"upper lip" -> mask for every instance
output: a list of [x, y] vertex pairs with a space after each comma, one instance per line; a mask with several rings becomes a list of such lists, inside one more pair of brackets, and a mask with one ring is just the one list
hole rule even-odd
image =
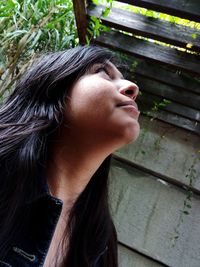
[[118, 108], [120, 106], [132, 105], [133, 106], [138, 110], [138, 107], [135, 101], [131, 100], [127, 101], [125, 101], [118, 104], [117, 103]]

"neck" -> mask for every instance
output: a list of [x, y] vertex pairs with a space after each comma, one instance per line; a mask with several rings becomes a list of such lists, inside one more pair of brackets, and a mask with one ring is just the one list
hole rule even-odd
[[59, 141], [52, 143], [49, 154], [51, 155], [48, 161], [48, 168], [47, 179], [50, 191], [54, 196], [63, 200], [64, 204], [67, 209], [71, 207], [71, 206], [79, 195], [84, 189], [90, 180], [93, 175], [102, 163], [107, 156], [111, 153], [107, 146], [101, 144], [103, 143], [96, 142], [92, 142], [91, 138], [84, 138], [84, 136], [77, 135], [73, 134], [73, 138], [69, 138], [69, 132], [67, 137], [65, 134], [65, 138], [58, 138]]

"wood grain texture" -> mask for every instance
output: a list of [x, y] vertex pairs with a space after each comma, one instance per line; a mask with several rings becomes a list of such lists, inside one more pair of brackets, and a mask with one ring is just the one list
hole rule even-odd
[[[143, 94], [137, 99], [138, 106], [142, 114], [145, 114], [149, 116], [153, 119], [158, 119], [161, 121], [166, 122], [170, 124], [192, 132], [200, 136], [200, 111], [194, 109], [186, 106], [171, 102], [171, 103], [158, 108], [158, 110], [155, 110], [155, 107], [161, 103], [164, 103], [162, 98], [160, 98], [151, 94], [147, 94], [143, 92]], [[166, 99], [168, 98], [163, 98]]]
[[[168, 104], [164, 104], [163, 108], [162, 106], [158, 108], [158, 112], [161, 110], [167, 111], [171, 113], [172, 113], [171, 116], [178, 115], [181, 117], [193, 120], [193, 121], [200, 122], [200, 111], [186, 106], [187, 105], [182, 104], [174, 103], [176, 102], [172, 102]], [[138, 98], [137, 102], [140, 110], [147, 112], [152, 111], [155, 107], [155, 105], [158, 105], [163, 102], [163, 98], [156, 96], [146, 92], [142, 91], [142, 95], [138, 97]], [[140, 88], [142, 89], [142, 85]], [[167, 97], [164, 98], [167, 99]]]
[[191, 1], [185, 0], [172, 1], [164, 0], [159, 0], [161, 1], [153, 0], [134, 0], [134, 3], [133, 0], [120, 0], [120, 2], [130, 4], [148, 9], [153, 10], [160, 12], [166, 13], [171, 15], [176, 16], [194, 21], [200, 22], [200, 10], [199, 1], [195, 0], [189, 0]]
[[86, 44], [87, 26], [86, 8], [86, 0], [73, 0], [73, 4], [75, 16], [77, 29], [79, 38], [80, 45], [81, 44], [83, 45]]
[[191, 120], [176, 114], [170, 114], [170, 113], [163, 110], [159, 110], [158, 112], [148, 112], [151, 117], [154, 118], [155, 118], [163, 122], [169, 123], [170, 125], [179, 127], [180, 128], [190, 131], [193, 133], [198, 134], [196, 135], [200, 136], [200, 123], [196, 121]]
[[114, 154], [123, 158], [157, 173], [165, 176], [176, 183], [182, 185], [189, 185], [190, 181], [187, 175], [191, 175], [189, 170], [192, 165], [196, 173], [195, 174], [196, 179], [193, 179], [192, 186], [198, 190], [200, 190], [200, 180], [198, 179], [200, 176], [200, 137], [189, 132], [156, 120], [151, 121], [143, 116], [140, 116], [141, 132], [137, 141], [129, 144], [118, 150], [118, 151]]
[[[200, 135], [200, 96], [200, 81], [189, 75], [187, 75], [178, 71], [172, 71], [168, 68], [142, 60], [137, 59], [133, 57], [122, 56], [122, 65], [120, 67], [121, 72], [124, 73], [126, 78], [136, 83], [139, 87], [142, 94], [138, 97], [137, 101], [140, 109], [142, 111], [148, 112], [161, 120], [171, 124], [191, 131], [199, 135]], [[150, 112], [155, 107], [155, 103], [159, 103], [163, 102], [163, 98], [171, 101], [171, 103], [159, 108], [159, 112]]]
[[[130, 32], [134, 34], [153, 39], [170, 44], [181, 47], [186, 48], [188, 43], [192, 43], [191, 50], [198, 52], [200, 51], [200, 31], [185, 26], [172, 23], [138, 14], [118, 8], [112, 8], [110, 12], [106, 17], [102, 16], [102, 13], [105, 8], [105, 6], [100, 5], [96, 6], [91, 4], [87, 12], [89, 16], [93, 16], [101, 19], [102, 23], [110, 27], [115, 28], [119, 30]], [[196, 37], [194, 40], [192, 37], [195, 33]]]
[[[159, 82], [175, 87], [180, 90], [178, 92], [182, 92], [182, 90], [189, 91], [197, 94], [200, 95], [200, 78], [199, 80], [196, 78], [177, 69], [173, 69], [167, 68], [159, 64], [152, 64], [147, 60], [141, 60], [137, 58], [128, 56], [130, 57], [128, 59], [126, 56], [126, 60], [124, 63], [125, 67], [127, 68], [127, 74], [126, 74], [128, 78], [134, 77], [137, 81], [137, 76], [140, 77], [146, 77]], [[127, 64], [128, 67], [126, 67]], [[123, 73], [123, 68], [122, 71]]]
[[185, 105], [185, 106], [193, 108], [197, 110], [200, 110], [200, 94], [198, 95], [192, 92], [186, 91], [187, 90], [182, 90], [181, 92], [175, 88], [171, 86], [163, 84], [159, 82], [151, 80], [152, 79], [140, 77], [138, 75], [137, 80], [137, 82], [141, 90], [142, 91], [150, 93], [154, 95], [160, 96], [168, 99], [173, 101], [174, 102]]
[[[112, 204], [112, 213], [114, 217], [114, 221], [118, 232], [118, 239], [122, 242], [147, 254], [154, 257], [170, 266], [177, 267], [199, 267], [200, 257], [200, 248], [199, 235], [200, 227], [199, 223], [200, 219], [200, 198], [192, 197], [191, 207], [188, 215], [183, 216], [183, 220], [178, 227], [180, 216], [184, 201], [187, 196], [187, 192], [179, 189], [154, 177], [146, 174], [134, 168], [130, 168], [113, 160], [110, 181], [110, 196]], [[179, 234], [176, 243], [173, 242], [175, 235], [176, 237], [175, 229], [178, 229]]]
[[158, 263], [153, 260], [147, 258], [138, 253], [132, 251], [128, 249], [121, 245], [118, 245], [119, 261], [119, 267], [162, 267], [167, 266], [160, 263]]
[[102, 33], [98, 38], [93, 41], [100, 45], [108, 47], [112, 49], [127, 53], [128, 54], [133, 55], [140, 58], [148, 59], [152, 62], [161, 63], [172, 67], [177, 69], [183, 70], [187, 72], [193, 73], [200, 76], [200, 67], [199, 69], [200, 61], [200, 56], [196, 56], [189, 54], [167, 47], [162, 46], [157, 44], [142, 40], [134, 38], [134, 37], [117, 32], [113, 31], [107, 33]]

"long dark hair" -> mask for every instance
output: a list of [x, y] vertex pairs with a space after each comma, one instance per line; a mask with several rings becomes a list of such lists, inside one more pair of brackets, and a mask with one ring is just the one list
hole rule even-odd
[[[15, 235], [16, 229], [20, 223], [18, 220], [18, 215], [20, 208], [24, 202], [37, 195], [39, 191], [39, 184], [37, 179], [39, 167], [46, 166], [48, 150], [48, 140], [59, 127], [62, 122], [66, 97], [69, 89], [75, 80], [79, 78], [89, 67], [95, 63], [103, 63], [108, 60], [113, 60], [113, 55], [107, 50], [93, 46], [80, 46], [75, 48], [64, 51], [48, 54], [39, 59], [23, 77], [18, 81], [14, 90], [5, 102], [0, 107], [0, 225], [0, 254], [1, 258], [5, 256], [8, 247]], [[80, 195], [70, 211], [68, 225], [66, 229], [69, 239], [69, 247], [64, 260], [64, 266], [77, 267], [87, 267], [92, 266], [100, 253], [107, 248], [107, 250], [101, 258], [101, 266], [117, 267], [117, 242], [115, 229], [109, 212], [107, 187], [110, 157], [108, 156], [96, 172], [84, 190]]]

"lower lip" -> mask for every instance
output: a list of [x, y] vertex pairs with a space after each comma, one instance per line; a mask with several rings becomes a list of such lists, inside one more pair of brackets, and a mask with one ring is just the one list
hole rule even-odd
[[119, 107], [122, 108], [128, 111], [132, 114], [137, 116], [138, 117], [140, 113], [139, 111], [135, 106], [131, 105], [123, 105]]

